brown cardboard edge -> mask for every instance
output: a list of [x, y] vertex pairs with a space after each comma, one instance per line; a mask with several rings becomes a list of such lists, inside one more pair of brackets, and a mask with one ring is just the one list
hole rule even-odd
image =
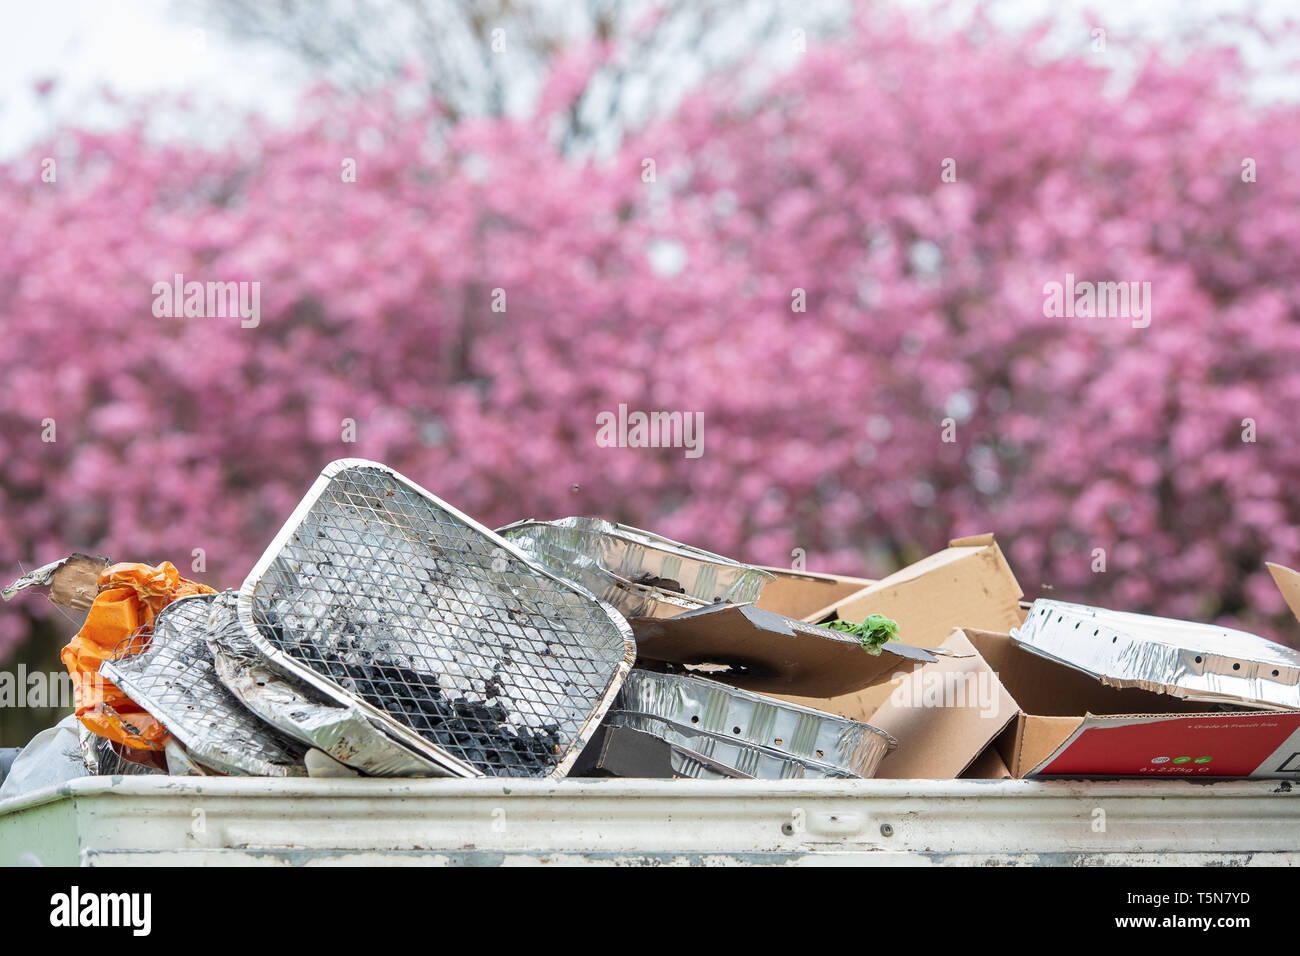
[[1272, 562], [1265, 562], [1266, 567], [1270, 573], [1277, 588], [1294, 617], [1300, 622], [1300, 573], [1286, 566]]
[[[840, 608], [880, 590], [912, 582], [950, 563], [987, 549], [992, 551], [996, 562], [1014, 584], [1018, 593], [1017, 602], [1022, 603], [1024, 599], [1023, 588], [992, 533], [985, 533], [951, 540], [947, 548], [929, 555], [901, 568], [863, 588], [828, 605], [802, 619], [811, 623], [820, 623], [836, 619]], [[1024, 615], [1023, 610], [1020, 614], [1023, 623]]]
[[887, 642], [877, 654], [867, 654], [855, 638], [748, 604], [715, 604], [666, 618], [634, 617], [629, 621], [637, 641], [641, 660], [686, 665], [709, 663], [755, 666], [754, 673], [712, 673], [711, 679], [766, 694], [833, 698], [872, 686], [906, 665], [935, 662], [936, 657], [928, 649], [896, 641]]

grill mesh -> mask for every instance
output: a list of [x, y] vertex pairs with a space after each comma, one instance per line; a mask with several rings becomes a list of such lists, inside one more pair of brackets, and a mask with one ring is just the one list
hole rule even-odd
[[367, 774], [379, 776], [446, 775], [447, 769], [396, 741], [373, 724], [354, 704], [346, 706], [302, 681], [285, 676], [263, 658], [239, 622], [235, 595], [229, 592], [219, 595], [205, 636], [218, 675], [227, 688], [252, 712], [288, 737], [318, 749], [342, 763]]
[[382, 465], [348, 460], [330, 465], [245, 584], [239, 613], [250, 618], [261, 638], [303, 669], [369, 704], [378, 714], [484, 775], [548, 776], [568, 766], [574, 747], [590, 734], [630, 664], [634, 651], [628, 626], [605, 605], [521, 559], [513, 547]]
[[204, 636], [216, 596], [207, 595], [180, 599], [165, 607], [155, 620], [115, 647], [112, 659], [102, 666], [103, 673], [164, 724], [168, 731], [178, 738], [199, 762], [225, 773], [264, 775], [302, 775], [304, 748], [283, 738], [247, 711], [219, 680]]

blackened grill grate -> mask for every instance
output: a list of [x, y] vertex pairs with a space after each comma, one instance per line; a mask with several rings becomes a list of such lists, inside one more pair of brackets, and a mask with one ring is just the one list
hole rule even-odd
[[240, 621], [260, 650], [328, 693], [360, 701], [398, 737], [460, 775], [557, 776], [566, 771], [608, 707], [636, 655], [629, 626], [611, 607], [537, 566], [507, 542], [383, 465], [349, 458], [328, 466], [244, 583], [239, 600]]

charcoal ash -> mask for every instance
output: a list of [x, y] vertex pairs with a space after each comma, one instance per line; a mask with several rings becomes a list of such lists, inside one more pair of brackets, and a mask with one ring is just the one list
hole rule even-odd
[[[491, 776], [529, 775], [548, 769], [564, 748], [558, 724], [549, 721], [538, 728], [517, 728], [507, 705], [510, 701], [500, 675], [495, 673], [482, 682], [483, 701], [448, 694], [438, 676], [421, 672], [362, 648], [358, 650], [346, 636], [316, 639], [301, 634], [286, 642], [283, 628], [273, 612], [266, 612], [258, 624], [263, 634], [280, 648], [382, 711], [393, 716], [432, 744], [456, 754]], [[344, 635], [359, 636], [356, 627], [347, 621], [341, 629]], [[383, 641], [375, 646], [382, 652]]]
[[687, 594], [685, 588], [676, 579], [656, 576], [649, 572], [645, 572], [631, 579], [631, 583], [676, 593]]

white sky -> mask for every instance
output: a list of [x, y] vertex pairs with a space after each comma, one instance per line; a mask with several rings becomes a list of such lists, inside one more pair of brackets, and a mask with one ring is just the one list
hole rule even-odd
[[[184, 131], [191, 135], [218, 135], [231, 111], [257, 111], [278, 120], [290, 117], [300, 89], [311, 79], [295, 62], [272, 48], [228, 41], [220, 31], [192, 18], [195, 14], [171, 0], [0, 0], [0, 158], [14, 154], [61, 120], [86, 125], [113, 123], [114, 114], [97, 103], [97, 90], [104, 87], [131, 97], [149, 93], [191, 94], [195, 104], [196, 129]], [[1179, 35], [1196, 40], [1197, 26], [1217, 11], [1241, 9], [1241, 0], [1001, 0], [995, 10], [997, 21], [1014, 29], [1052, 13], [1064, 26], [1057, 39], [1063, 45], [1087, 38], [1080, 12], [1091, 9], [1108, 29], [1108, 43], [1121, 51], [1130, 35], [1157, 36], [1173, 44]], [[1263, 74], [1258, 87], [1263, 97], [1300, 97], [1300, 76], [1277, 58], [1265, 58], [1265, 44], [1243, 35], [1237, 38], [1249, 63]], [[1269, 22], [1300, 9], [1294, 0], [1254, 0]], [[35, 82], [49, 78], [59, 81], [52, 95], [43, 99], [34, 93]], [[909, 7], [931, 6], [935, 0], [898, 0]], [[791, 0], [792, 22], [797, 23], [799, 4]]]
[[[10, 155], [53, 127], [59, 119], [91, 124], [111, 123], [112, 113], [97, 105], [97, 91], [103, 86], [125, 96], [191, 93], [200, 114], [205, 107], [254, 110], [275, 118], [288, 118], [306, 78], [289, 59], [272, 50], [228, 41], [220, 31], [181, 18], [176, 5], [167, 0], [0, 0], [0, 156]], [[35, 94], [34, 85], [45, 78], [58, 80], [54, 92], [45, 100]]]

